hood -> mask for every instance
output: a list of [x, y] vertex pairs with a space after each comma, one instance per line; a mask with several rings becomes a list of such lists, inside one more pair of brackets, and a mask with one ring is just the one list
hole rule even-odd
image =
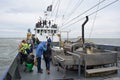
[[46, 42], [44, 42], [40, 43], [44, 46], [46, 46]]

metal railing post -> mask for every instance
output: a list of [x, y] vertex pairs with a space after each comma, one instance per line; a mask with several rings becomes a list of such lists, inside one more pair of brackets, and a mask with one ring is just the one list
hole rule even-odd
[[77, 56], [79, 60], [79, 61], [78, 64], [79, 62], [78, 67], [78, 77], [80, 78], [81, 67], [80, 66], [80, 55], [72, 53], [72, 52], [67, 51], [67, 53], [73, 55], [73, 56]]

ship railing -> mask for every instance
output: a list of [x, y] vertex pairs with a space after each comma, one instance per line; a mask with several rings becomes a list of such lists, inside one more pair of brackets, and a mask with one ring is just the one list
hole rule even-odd
[[[85, 69], [84, 67], [85, 71], [85, 77], [95, 76], [99, 75], [110, 74], [117, 73], [117, 71], [119, 68], [117, 64], [117, 53], [107, 52], [106, 53], [102, 53], [92, 54], [86, 54], [84, 57], [84, 63]], [[90, 68], [87, 68], [91, 66], [96, 68], [92, 68], [88, 69]]]
[[20, 72], [19, 71], [20, 59], [20, 55], [19, 52], [15, 58], [12, 63], [4, 74], [1, 80], [20, 80], [21, 78]]
[[96, 47], [101, 50], [106, 51], [110, 51], [116, 53], [118, 53], [117, 58], [120, 63], [120, 46], [107, 45], [95, 44]]

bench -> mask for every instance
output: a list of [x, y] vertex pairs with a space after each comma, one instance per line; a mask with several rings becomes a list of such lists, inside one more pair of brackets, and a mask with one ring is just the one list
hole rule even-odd
[[89, 74], [96, 73], [100, 72], [98, 73], [104, 72], [111, 71], [119, 69], [120, 68], [114, 66], [112, 67], [107, 67], [103, 68], [105, 67], [102, 68], [92, 69], [89, 70], [89, 69], [85, 71]]
[[95, 76], [99, 75], [106, 74], [116, 73], [119, 68], [117, 66], [117, 53], [107, 52], [103, 53], [91, 54], [87, 54], [84, 56], [84, 60], [85, 72], [85, 77]]

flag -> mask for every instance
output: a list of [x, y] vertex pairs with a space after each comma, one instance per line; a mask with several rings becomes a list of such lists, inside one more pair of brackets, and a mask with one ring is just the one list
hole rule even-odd
[[47, 7], [47, 11], [52, 11], [52, 5], [50, 5]]

